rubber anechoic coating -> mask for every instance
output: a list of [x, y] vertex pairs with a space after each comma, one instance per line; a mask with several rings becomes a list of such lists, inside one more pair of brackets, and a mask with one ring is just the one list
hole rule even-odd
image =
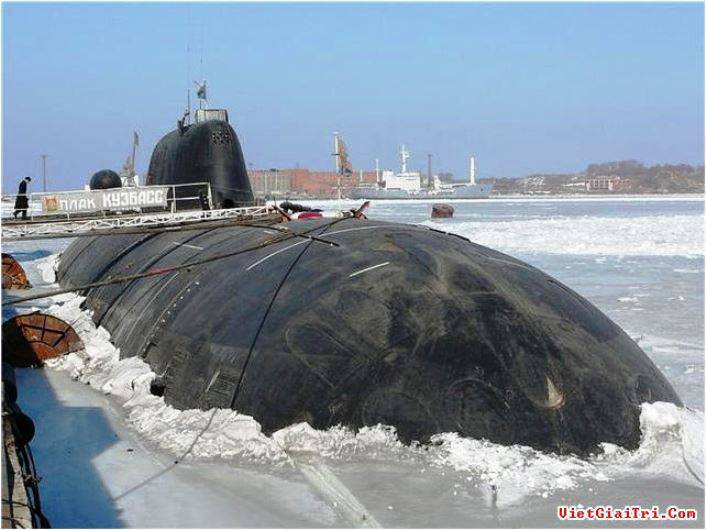
[[[200, 123], [190, 125], [183, 129], [170, 132], [159, 141], [154, 150], [150, 162], [147, 179], [147, 185], [180, 184], [187, 184], [199, 182], [210, 182], [215, 208], [226, 208], [252, 204], [254, 199], [239, 140], [234, 130], [226, 121], [210, 120]], [[192, 197], [199, 191], [189, 187], [177, 188], [177, 197]]]
[[[87, 301], [97, 320], [110, 331], [123, 356], [141, 355], [163, 379], [166, 401], [180, 408], [231, 407], [256, 419], [267, 433], [303, 420], [320, 429], [341, 423], [354, 428], [381, 423], [395, 426], [402, 441], [427, 441], [434, 433], [451, 431], [504, 444], [517, 443], [555, 452], [587, 454], [606, 441], [633, 449], [639, 442], [639, 404], [658, 401], [681, 402], [669, 383], [632, 339], [588, 301], [541, 271], [513, 258], [455, 236], [408, 225], [348, 219], [328, 228], [325, 220], [289, 222], [290, 230], [307, 231], [341, 246], [295, 238], [198, 267], [89, 291]], [[138, 236], [100, 237], [87, 244], [79, 240], [68, 247], [58, 275], [63, 285], [118, 276], [153, 267], [163, 268], [249, 247], [276, 236], [263, 228], [227, 227], [198, 232], [164, 233], [140, 240]]]
[[122, 187], [122, 182], [119, 175], [115, 172], [109, 169], [105, 169], [97, 172], [91, 177], [89, 186], [91, 190], [118, 188]]

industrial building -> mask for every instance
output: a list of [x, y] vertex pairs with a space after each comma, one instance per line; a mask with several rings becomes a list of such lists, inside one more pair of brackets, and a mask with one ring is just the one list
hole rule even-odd
[[375, 170], [366, 171], [362, 170], [356, 171], [349, 175], [340, 175], [335, 171], [328, 171], [312, 170], [304, 168], [284, 169], [271, 168], [273, 169], [249, 169], [249, 175], [253, 192], [259, 197], [335, 198], [339, 197], [339, 182], [342, 197], [347, 197], [351, 188], [366, 183], [375, 183], [377, 179]]

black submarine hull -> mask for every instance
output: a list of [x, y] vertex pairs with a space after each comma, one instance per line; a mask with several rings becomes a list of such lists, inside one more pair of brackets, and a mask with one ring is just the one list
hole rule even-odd
[[[332, 223], [325, 219], [287, 223], [291, 231], [308, 231], [339, 246], [297, 237], [189, 269], [88, 290], [86, 302], [95, 322], [109, 330], [123, 357], [142, 356], [160, 377], [166, 401], [178, 408], [232, 408], [254, 417], [267, 433], [303, 420], [320, 429], [339, 424], [353, 428], [380, 423], [395, 426], [401, 441], [427, 441], [434, 433], [451, 432], [504, 444], [521, 444], [559, 453], [587, 454], [606, 441], [632, 449], [640, 443], [639, 407], [642, 402], [665, 401], [682, 404], [669, 383], [634, 341], [587, 300], [532, 266], [463, 238], [416, 226], [350, 219]], [[64, 287], [201, 260], [209, 256], [251, 248], [279, 235], [266, 228], [233, 226], [171, 233], [102, 236], [75, 240], [62, 255], [57, 278]]]
[[[179, 184], [183, 185], [204, 182], [211, 183], [214, 208], [228, 208], [251, 205], [255, 202], [239, 140], [235, 132], [227, 121], [214, 119], [181, 127], [165, 135], [156, 145], [151, 158], [146, 181], [147, 185]], [[191, 186], [177, 188], [177, 197], [194, 197], [199, 190]], [[188, 206], [198, 206], [196, 200]]]

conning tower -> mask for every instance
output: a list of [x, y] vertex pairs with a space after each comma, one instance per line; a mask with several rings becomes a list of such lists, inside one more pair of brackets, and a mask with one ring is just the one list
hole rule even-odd
[[[193, 125], [185, 123], [186, 119], [179, 120], [177, 129], [164, 136], [155, 147], [151, 158], [146, 183], [149, 185], [182, 184], [208, 181], [211, 185], [214, 208], [228, 208], [252, 204], [254, 199], [241, 147], [237, 135], [229, 123], [227, 110], [222, 109], [197, 109]], [[194, 195], [194, 190], [183, 190], [183, 194]]]

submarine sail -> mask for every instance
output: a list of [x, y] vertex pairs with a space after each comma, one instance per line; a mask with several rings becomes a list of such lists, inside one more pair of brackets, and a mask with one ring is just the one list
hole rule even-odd
[[[229, 123], [227, 111], [218, 109], [197, 109], [195, 114], [194, 124], [187, 124], [180, 120], [177, 129], [167, 134], [157, 143], [151, 158], [146, 181], [146, 185], [187, 184], [199, 182], [208, 182], [211, 186], [214, 208], [229, 208], [254, 204], [254, 199], [239, 139]], [[177, 189], [177, 196], [194, 196], [194, 189]]]

